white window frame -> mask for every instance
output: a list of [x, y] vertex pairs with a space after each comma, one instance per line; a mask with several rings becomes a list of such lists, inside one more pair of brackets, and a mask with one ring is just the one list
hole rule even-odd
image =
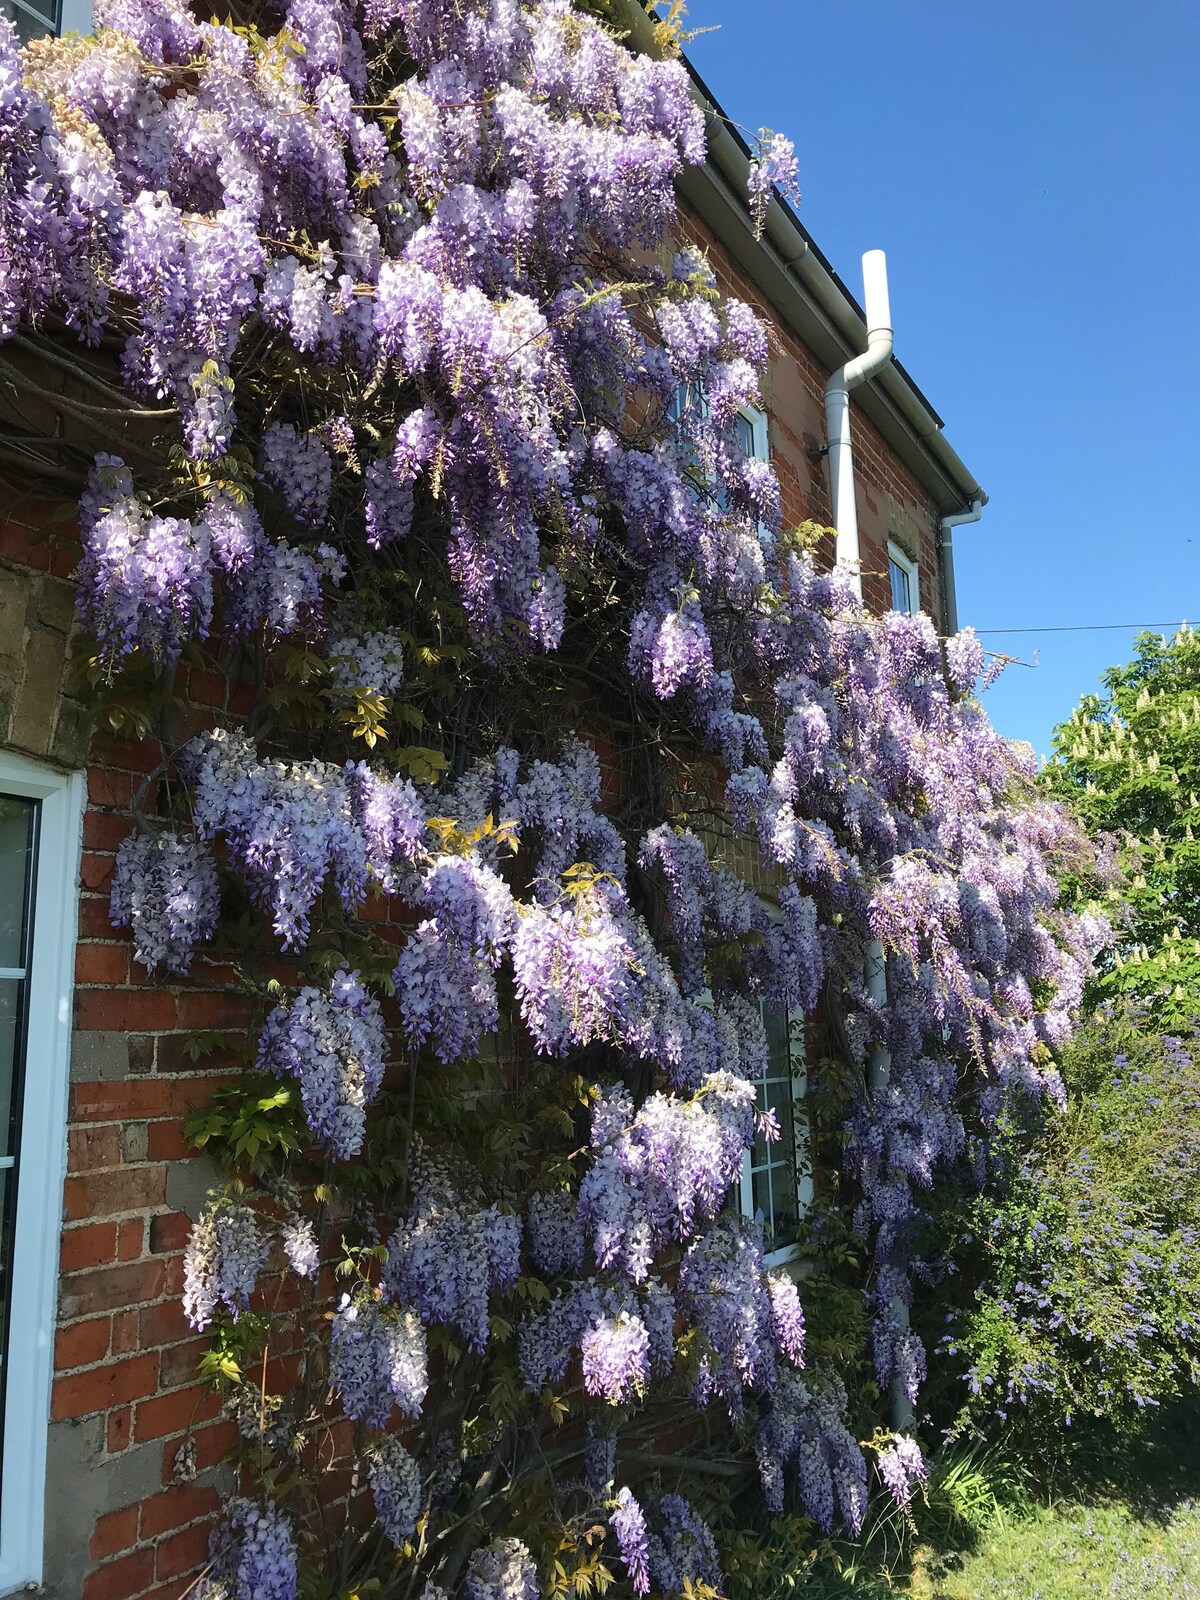
[[[804, 1047], [806, 1018], [802, 1011], [791, 1009], [787, 1014], [791, 1088], [793, 1112], [793, 1149], [797, 1218], [803, 1218], [811, 1208], [813, 1200], [813, 1185], [811, 1165], [807, 1163], [808, 1144], [807, 1119], [803, 1109], [807, 1090], [807, 1066]], [[740, 1181], [739, 1206], [742, 1216], [752, 1221], [756, 1214], [753, 1191], [753, 1147], [743, 1153], [743, 1167]], [[799, 1258], [802, 1249], [796, 1241], [764, 1254], [764, 1264], [769, 1267], [781, 1266]], [[798, 1136], [804, 1128], [804, 1139]]]
[[768, 418], [766, 413], [754, 407], [744, 406], [739, 408], [739, 414], [750, 423], [752, 432], [752, 451], [750, 459], [756, 459], [766, 461], [770, 461]]
[[[51, 37], [62, 37], [70, 33], [90, 34], [93, 30], [92, 11], [92, 0], [62, 0], [62, 12], [57, 33], [46, 27], [46, 34]], [[45, 15], [23, 0], [11, 0], [16, 8], [35, 21], [45, 26]]]
[[893, 562], [904, 571], [909, 581], [910, 595], [910, 614], [918, 614], [921, 609], [921, 603], [918, 565], [901, 547], [890, 539], [887, 546], [889, 561]]
[[66, 1166], [69, 1068], [83, 814], [86, 801], [86, 774], [60, 774], [13, 753], [0, 751], [0, 792], [39, 801], [27, 974], [28, 1016], [9, 1293], [11, 1314], [4, 1360], [3, 1466], [0, 1481], [0, 1595], [40, 1584], [43, 1572], [46, 1465], [51, 1396], [59, 1254]]

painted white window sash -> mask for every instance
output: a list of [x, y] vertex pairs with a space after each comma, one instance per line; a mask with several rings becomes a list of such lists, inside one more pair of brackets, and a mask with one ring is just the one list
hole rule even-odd
[[918, 566], [899, 545], [889, 540], [887, 548], [889, 561], [894, 562], [906, 575], [909, 588], [909, 613], [914, 615], [921, 610], [921, 604]]
[[28, 1017], [13, 1246], [9, 1285], [11, 1310], [4, 1364], [3, 1468], [0, 1478], [0, 1595], [40, 1583], [43, 1563], [45, 1483], [64, 1179], [74, 963], [77, 931], [78, 888], [86, 782], [84, 774], [61, 775], [13, 754], [0, 751], [0, 792], [39, 801], [28, 976]]
[[[811, 1172], [807, 1170], [808, 1152], [807, 1121], [803, 1110], [807, 1087], [807, 1072], [804, 1048], [804, 1012], [792, 1009], [788, 1014], [788, 1044], [793, 1116], [793, 1154], [797, 1217], [803, 1217], [811, 1207], [813, 1192]], [[755, 1216], [753, 1189], [753, 1149], [744, 1152], [740, 1189], [740, 1212], [749, 1220]], [[764, 1263], [769, 1267], [780, 1266], [800, 1256], [800, 1245], [793, 1241], [765, 1254]]]

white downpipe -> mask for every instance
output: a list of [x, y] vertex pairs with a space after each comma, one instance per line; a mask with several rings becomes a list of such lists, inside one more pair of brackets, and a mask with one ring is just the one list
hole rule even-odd
[[[892, 356], [893, 336], [884, 251], [874, 249], [863, 256], [864, 299], [868, 332], [868, 348], [829, 376], [824, 392], [832, 518], [836, 536], [836, 560], [848, 569], [857, 594], [862, 599], [861, 558], [859, 540], [850, 423], [850, 391], [884, 367]], [[887, 1005], [886, 959], [879, 940], [870, 939], [865, 952], [865, 977], [869, 996], [876, 1005]], [[890, 1067], [889, 1053], [878, 1046], [871, 1051], [867, 1069], [867, 1090], [873, 1098], [886, 1088]], [[894, 1431], [910, 1432], [914, 1421], [912, 1407], [898, 1382], [892, 1381], [890, 1396], [890, 1418]], [[908, 1326], [908, 1307], [898, 1298], [893, 1308], [903, 1326]]]
[[970, 502], [970, 508], [964, 512], [945, 516], [941, 519], [939, 537], [944, 599], [944, 629], [947, 636], [958, 633], [958, 620], [953, 547], [953, 528], [981, 520], [984, 499], [977, 497]]
[[862, 595], [861, 565], [850, 426], [850, 392], [885, 366], [892, 356], [893, 340], [885, 252], [873, 249], [863, 256], [864, 299], [866, 311], [868, 348], [829, 376], [824, 395], [832, 520], [837, 535], [836, 560], [847, 568], [860, 599]]

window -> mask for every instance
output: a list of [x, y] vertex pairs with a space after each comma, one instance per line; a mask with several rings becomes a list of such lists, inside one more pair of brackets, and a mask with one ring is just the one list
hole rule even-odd
[[[734, 419], [737, 438], [743, 456], [751, 459], [770, 460], [767, 414], [753, 407], [740, 408]], [[707, 400], [701, 388], [681, 382], [668, 413], [669, 420], [679, 422], [693, 406], [699, 406], [701, 416], [707, 416]], [[715, 491], [718, 505], [723, 506], [723, 487], [718, 484]]]
[[746, 1217], [759, 1217], [763, 1224], [767, 1264], [778, 1265], [798, 1254], [795, 1240], [798, 1224], [812, 1204], [812, 1180], [807, 1168], [807, 1120], [802, 1106], [806, 1087], [803, 1014], [774, 1012], [762, 1008], [769, 1050], [767, 1075], [756, 1081], [759, 1111], [775, 1110], [782, 1137], [773, 1143], [759, 1137], [745, 1156], [740, 1189], [740, 1210]]
[[889, 572], [891, 589], [891, 610], [913, 615], [920, 610], [919, 578], [918, 567], [897, 544], [889, 540], [888, 549]]
[[72, 32], [87, 33], [91, 28], [91, 0], [0, 0], [0, 9], [15, 25], [22, 43], [47, 34], [59, 36]]
[[0, 1431], [0, 1593], [40, 1582], [58, 1248], [65, 1163], [67, 1087], [81, 823], [85, 786], [82, 773], [66, 778], [13, 755], [0, 754]]

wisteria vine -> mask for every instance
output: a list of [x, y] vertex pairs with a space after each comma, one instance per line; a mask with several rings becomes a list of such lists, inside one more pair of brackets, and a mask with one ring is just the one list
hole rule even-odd
[[[252, 1438], [321, 1485], [313, 1431], [353, 1422], [352, 1467], [374, 1498], [375, 1522], [337, 1570], [374, 1571], [387, 1595], [540, 1596], [547, 1562], [609, 1560], [635, 1593], [717, 1592], [718, 1544], [701, 1511], [622, 1432], [653, 1403], [693, 1405], [755, 1465], [772, 1512], [791, 1495], [821, 1527], [861, 1525], [869, 1480], [844, 1383], [826, 1362], [807, 1365], [804, 1283], [728, 1200], [750, 1149], [781, 1131], [755, 1090], [769, 1059], [764, 1017], [822, 1012], [854, 1079], [843, 1175], [872, 1264], [865, 1280], [878, 1383], [917, 1392], [925, 1356], [899, 1311], [913, 1295], [924, 1191], [981, 1143], [1013, 1093], [1058, 1094], [1054, 1062], [1105, 927], [1060, 909], [1055, 870], [1083, 845], [978, 708], [983, 653], [969, 632], [942, 647], [924, 616], [866, 616], [844, 572], [824, 573], [781, 523], [777, 481], [737, 447], [738, 408], [759, 403], [767, 333], [750, 306], [721, 299], [710, 264], [675, 236], [675, 177], [705, 156], [705, 127], [680, 60], [637, 55], [591, 8], [557, 0], [293, 0], [200, 22], [175, 0], [97, 0], [95, 36], [25, 47], [0, 19], [0, 335], [92, 347], [77, 372], [128, 396], [129, 416], [162, 428], [156, 480], [101, 452], [80, 500], [79, 612], [102, 680], [151, 671], [166, 684], [186, 650], [255, 692], [248, 716], [224, 708], [182, 744], [163, 727], [164, 812], [142, 818], [119, 854], [111, 908], [144, 966], [177, 977], [221, 928], [222, 873], [263, 916], [267, 947], [294, 960], [296, 982], [272, 990], [254, 1063], [282, 1086], [262, 1104], [294, 1122], [292, 1138], [229, 1158], [238, 1180], [195, 1226], [184, 1303], [193, 1325], [218, 1329], [227, 1378], [254, 1339], [295, 1360], [288, 1383], [245, 1408]], [[277, 1501], [233, 1500], [204, 1581], [213, 1600], [291, 1600], [307, 1561], [333, 1561], [301, 1491]], [[760, 230], [776, 182], [794, 187], [794, 152], [774, 135], [752, 167], [749, 215]], [[879, 1456], [882, 1484], [905, 1504], [924, 1469], [907, 1439]], [[270, 1312], [254, 1288], [268, 1271], [292, 1278], [301, 1312]], [[886, 952], [888, 1003], [872, 1001], [862, 974], [871, 940]], [[860, 1087], [874, 1052], [891, 1063], [881, 1095]]]

